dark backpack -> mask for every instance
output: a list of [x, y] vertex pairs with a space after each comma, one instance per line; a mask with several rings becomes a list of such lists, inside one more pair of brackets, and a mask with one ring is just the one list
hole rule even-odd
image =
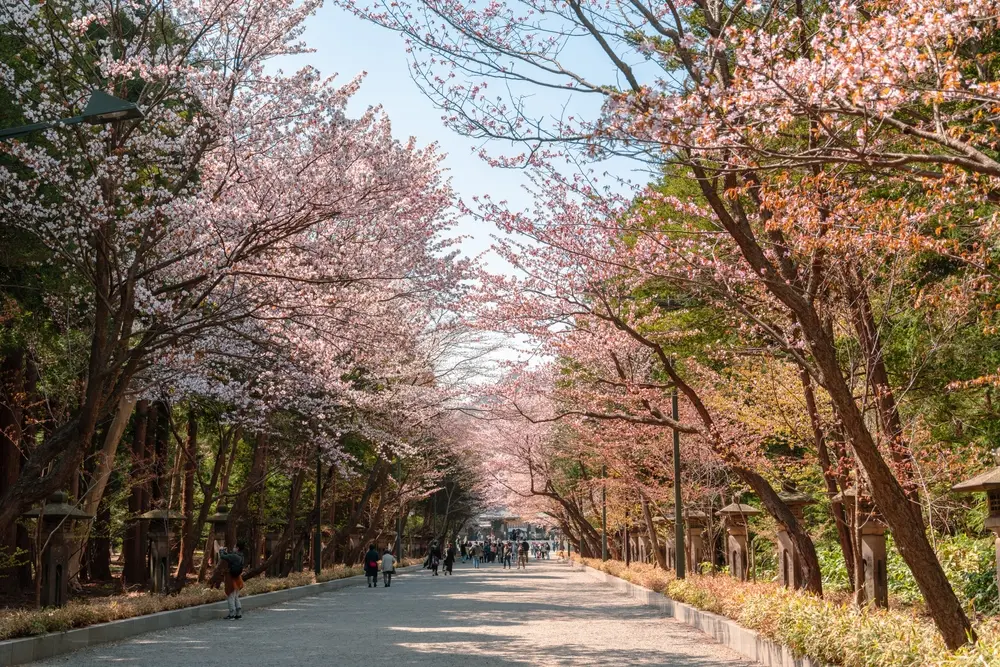
[[244, 563], [243, 558], [239, 553], [228, 553], [222, 556], [228, 563], [230, 575], [234, 577], [240, 576], [242, 572]]

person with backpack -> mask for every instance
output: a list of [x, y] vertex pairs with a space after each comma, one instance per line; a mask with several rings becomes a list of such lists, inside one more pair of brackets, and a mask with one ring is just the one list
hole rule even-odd
[[364, 557], [364, 569], [368, 586], [377, 588], [378, 577], [380, 556], [374, 544], [370, 544], [367, 552]]
[[438, 572], [442, 555], [440, 544], [435, 539], [431, 545], [429, 554], [430, 566], [434, 576], [438, 576], [439, 572]]
[[219, 567], [224, 568], [224, 583], [229, 613], [224, 620], [238, 620], [242, 618], [242, 610], [239, 595], [244, 586], [242, 575], [244, 564], [243, 552], [246, 548], [242, 542], [238, 542], [234, 551], [227, 551], [225, 547], [221, 548], [219, 554]]
[[391, 583], [391, 578], [395, 571], [395, 562], [396, 560], [392, 553], [391, 549], [387, 547], [382, 558], [382, 568], [384, 587], [390, 587]]

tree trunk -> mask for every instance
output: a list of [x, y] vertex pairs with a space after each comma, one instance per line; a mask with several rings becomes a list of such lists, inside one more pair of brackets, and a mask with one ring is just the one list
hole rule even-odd
[[[389, 464], [379, 456], [369, 474], [367, 482], [359, 502], [353, 506], [343, 530], [345, 535], [339, 535], [341, 539], [353, 531], [367, 507], [373, 493], [384, 483], [389, 471]], [[360, 555], [360, 544], [352, 547], [345, 546], [342, 561], [345, 565], [350, 565], [355, 563]]]
[[165, 401], [157, 401], [152, 404], [149, 415], [147, 431], [147, 437], [151, 436], [153, 441], [152, 446], [148, 451], [152, 452], [150, 465], [151, 469], [150, 491], [151, 505], [166, 509], [165, 502], [169, 493], [168, 481], [166, 477], [167, 472], [170, 407]]
[[[181, 491], [181, 511], [184, 515], [180, 546], [180, 558], [177, 570], [175, 585], [178, 591], [186, 582], [186, 575], [190, 568], [197, 540], [195, 529], [198, 520], [194, 515], [195, 483], [195, 474], [197, 469], [198, 447], [198, 415], [192, 404], [188, 411], [187, 437], [182, 454], [181, 468], [183, 472]], [[191, 555], [185, 559], [186, 553]]]
[[[24, 407], [25, 401], [24, 350], [18, 349], [6, 354], [0, 362], [0, 498], [16, 484], [22, 466], [22, 425], [25, 412]], [[0, 556], [9, 556], [15, 554], [18, 548], [18, 533], [16, 524], [11, 524], [0, 532]], [[20, 568], [16, 566], [0, 570], [0, 591], [7, 593], [15, 593], [20, 586], [18, 572]], [[22, 557], [27, 560], [27, 553]]]
[[264, 485], [264, 479], [267, 459], [268, 439], [264, 433], [259, 433], [255, 436], [253, 458], [249, 474], [245, 484], [240, 490], [231, 509], [226, 530], [226, 540], [227, 546], [231, 547], [235, 544], [238, 524], [242, 521], [247, 512], [250, 494]]
[[[193, 517], [193, 497], [192, 506], [191, 521], [186, 523], [184, 533], [181, 537], [181, 546], [174, 584], [175, 590], [179, 590], [186, 584], [188, 573], [193, 569], [194, 553], [211, 510], [215, 490], [225, 466], [227, 454], [230, 448], [230, 438], [220, 438], [218, 450], [215, 459], [211, 477], [207, 485], [202, 484], [203, 499], [197, 517]], [[197, 420], [195, 416], [189, 416], [189, 427], [188, 452], [197, 452]], [[204, 552], [203, 559], [207, 559], [209, 554]], [[194, 479], [190, 485], [194, 488]]]
[[123, 543], [124, 566], [122, 575], [123, 585], [146, 585], [145, 546], [141, 539], [142, 533], [138, 516], [142, 512], [143, 499], [144, 459], [148, 410], [148, 401], [143, 400], [136, 404], [133, 421], [131, 474], [129, 478], [130, 494], [128, 503], [129, 517]]
[[665, 570], [668, 569], [666, 561], [666, 556], [665, 551], [661, 549], [659, 539], [651, 515], [648, 499], [643, 494], [641, 502], [642, 512], [649, 543], [652, 552], [659, 567]]
[[851, 309], [852, 321], [866, 361], [866, 378], [876, 406], [882, 428], [887, 437], [890, 456], [894, 466], [896, 475], [907, 494], [915, 502], [919, 502], [917, 487], [913, 478], [913, 455], [905, 439], [902, 422], [891, 386], [884, 358], [882, 343], [867, 291], [856, 276], [852, 273], [845, 276], [846, 294]]
[[[692, 172], [702, 192], [720, 223], [735, 242], [749, 266], [772, 295], [786, 306], [799, 322], [803, 336], [816, 368], [817, 380], [830, 396], [852, 448], [871, 485], [872, 496], [894, 536], [898, 549], [912, 572], [933, 619], [948, 649], [957, 649], [976, 637], [963, 608], [951, 587], [928, 540], [921, 510], [911, 499], [881, 455], [854, 396], [843, 375], [831, 325], [826, 324], [817, 309], [815, 301], [798, 289], [795, 283], [782, 276], [759, 243], [745, 212], [736, 206], [730, 207], [722, 194], [716, 190], [717, 184], [699, 163], [691, 163]], [[726, 180], [736, 180], [733, 175]]]
[[911, 499], [881, 455], [850, 389], [840, 371], [835, 347], [817, 318], [802, 323], [815, 359], [823, 375], [824, 387], [831, 396], [851, 445], [870, 482], [873, 499], [893, 534], [899, 552], [910, 568], [942, 637], [949, 648], [956, 649], [976, 636], [928, 540], [921, 510]]
[[109, 581], [113, 579], [111, 569], [111, 540], [110, 536], [111, 508], [106, 497], [101, 503], [97, 512], [93, 527], [90, 532], [90, 536], [87, 542], [87, 568], [90, 579], [94, 581]]
[[[800, 368], [800, 379], [809, 416], [818, 458], [828, 493], [831, 499], [847, 488], [840, 481], [830, 458], [811, 380], [806, 370]], [[854, 569], [854, 542], [847, 522], [843, 502], [834, 499], [831, 503], [831, 512], [835, 521], [840, 546], [852, 591], [856, 588], [856, 579]]]
[[293, 478], [289, 494], [289, 503], [286, 515], [286, 525], [281, 537], [269, 557], [257, 566], [244, 574], [243, 579], [248, 579], [258, 576], [266, 571], [283, 557], [289, 544], [299, 535], [296, 529], [296, 515], [305, 476], [305, 472], [300, 470]]
[[[137, 404], [135, 397], [123, 396], [120, 400], [114, 416], [106, 432], [103, 445], [96, 457], [92, 479], [86, 492], [81, 500], [81, 509], [91, 515], [96, 515], [104, 497], [107, 486], [113, 470], [118, 448], [128, 422]], [[76, 576], [80, 568], [82, 554], [76, 551], [70, 558], [68, 570], [71, 579]], [[82, 522], [81, 531], [82, 535], [81, 544], [87, 544], [93, 525], [89, 522]], [[144, 545], [145, 541], [141, 534], [131, 536], [130, 546], [134, 545], [134, 540], [138, 538], [138, 543]], [[136, 484], [139, 478], [133, 465], [132, 483]], [[138, 507], [142, 508], [146, 503], [140, 500]], [[110, 545], [110, 539], [108, 535], [106, 544]], [[106, 533], [109, 528], [105, 527], [102, 532]], [[148, 418], [143, 421], [148, 424]]]

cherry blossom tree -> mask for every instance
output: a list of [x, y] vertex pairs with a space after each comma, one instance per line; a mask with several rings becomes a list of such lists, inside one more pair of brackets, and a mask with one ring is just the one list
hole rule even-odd
[[[989, 123], [994, 83], [975, 57], [994, 30], [993, 5], [971, 1], [942, 3], [911, 2], [902, 6], [781, 3], [553, 3], [530, 0], [478, 7], [461, 3], [382, 3], [367, 11], [348, 1], [342, 5], [407, 36], [413, 49], [415, 76], [447, 112], [446, 121], [463, 133], [525, 142], [525, 154], [496, 163], [540, 164], [566, 150], [583, 159], [623, 154], [660, 167], [668, 163], [696, 186], [685, 201], [671, 203], [677, 211], [692, 203], [716, 247], [707, 257], [743, 315], [781, 348], [830, 399], [840, 426], [949, 647], [957, 647], [974, 635], [928, 541], [912, 476], [912, 453], [888, 375], [871, 288], [886, 276], [885, 257], [925, 251], [984, 267], [982, 234], [991, 235], [993, 215], [982, 216], [965, 247], [940, 232], [963, 199], [987, 200], [994, 172]], [[548, 120], [533, 112], [528, 93], [537, 86], [603, 97], [601, 114]], [[864, 381], [880, 418], [875, 428], [864, 421], [868, 398], [858, 400], [837, 342], [843, 313], [866, 360]], [[682, 242], [649, 226], [634, 225], [654, 240], [648, 258], [669, 258], [662, 271], [683, 278], [676, 261], [706, 262], [704, 252], [688, 253]], [[581, 52], [602, 55], [608, 68], [579, 67]], [[510, 96], [494, 97], [490, 83], [505, 84]], [[988, 268], [970, 286], [993, 283]]]
[[86, 378], [79, 406], [32, 451], [17, 481], [4, 495], [0, 524], [7, 525], [28, 505], [63, 485], [77, 467], [99, 419], [117, 409], [128, 409], [134, 380], [153, 368], [208, 348], [220, 353], [233, 344], [207, 342], [212, 336], [238, 340], [249, 332], [244, 323], [254, 320], [271, 335], [306, 335], [294, 345], [312, 351], [313, 357], [341, 369], [366, 363], [352, 343], [363, 338], [392, 347], [397, 332], [420, 327], [417, 296], [441, 292], [456, 276], [444, 232], [451, 195], [434, 149], [394, 141], [388, 119], [376, 108], [353, 120], [343, 112], [359, 81], [339, 86], [308, 68], [290, 75], [264, 70], [269, 59], [304, 50], [297, 38], [314, 2], [165, 3], [148, 6], [69, 1], [55, 4], [7, 3], [0, 16], [5, 30], [19, 33], [39, 57], [2, 67], [2, 82], [26, 121], [73, 115], [95, 86], [135, 101], [146, 116], [140, 121], [49, 130], [41, 143], [14, 142], [3, 147], [14, 164], [0, 172], [7, 221], [36, 236], [76, 288], [70, 303], [54, 304], [53, 313], [71, 313], [66, 325], [89, 331], [90, 351], [80, 373]]

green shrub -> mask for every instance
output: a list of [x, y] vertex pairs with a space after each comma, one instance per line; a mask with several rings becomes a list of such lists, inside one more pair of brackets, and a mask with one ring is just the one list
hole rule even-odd
[[[912, 612], [855, 607], [826, 600], [798, 591], [787, 590], [774, 583], [740, 582], [723, 575], [691, 575], [680, 581], [667, 572], [656, 576], [667, 582], [666, 593], [669, 597], [707, 611], [729, 617], [740, 624], [787, 646], [798, 656], [808, 655], [823, 663], [848, 667], [965, 667], [973, 665], [980, 667], [1000, 666], [1000, 619], [989, 619], [978, 625], [979, 642], [954, 653], [947, 651], [933, 625], [926, 619]], [[623, 564], [583, 558], [585, 564], [612, 574], [623, 571]], [[633, 568], [625, 574], [632, 580], [645, 575]]]
[[[0, 610], [0, 640], [44, 634], [50, 632], [63, 631], [101, 623], [225, 600], [225, 595], [221, 590], [199, 584], [185, 587], [181, 592], [173, 595], [163, 595], [148, 593], [133, 593], [105, 598], [88, 600], [71, 600], [65, 607], [37, 610]], [[285, 577], [257, 577], [247, 580], [244, 595], [253, 595], [363, 574], [363, 567], [338, 565], [324, 570], [318, 578], [312, 573], [294, 572]], [[416, 564], [420, 560], [404, 559], [402, 566]]]

